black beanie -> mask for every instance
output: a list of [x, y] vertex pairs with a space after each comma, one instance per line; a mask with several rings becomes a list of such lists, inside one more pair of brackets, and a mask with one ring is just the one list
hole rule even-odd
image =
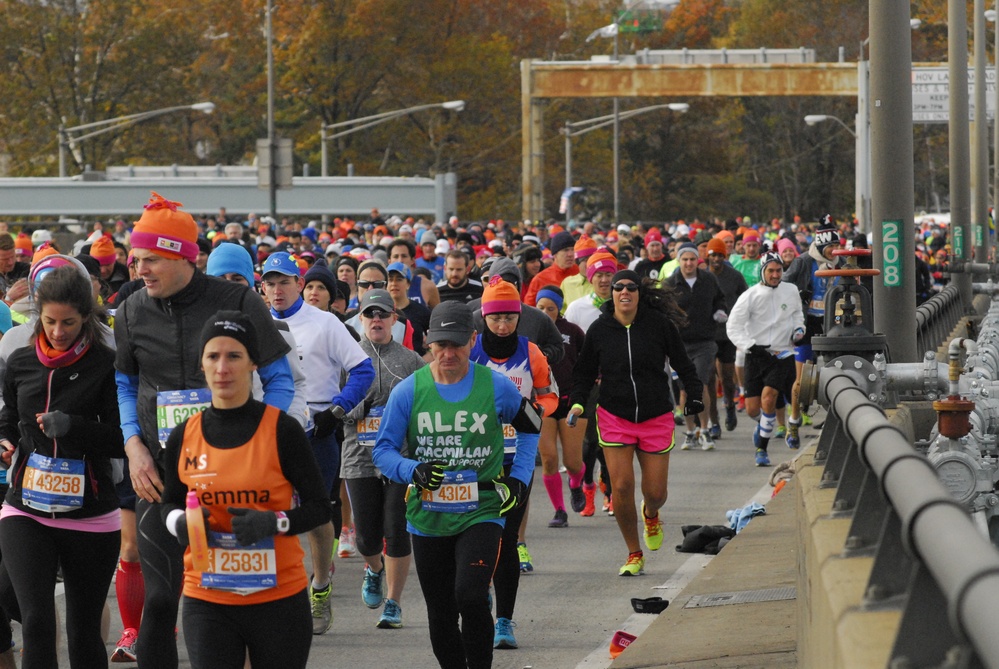
[[207, 321], [201, 332], [200, 349], [199, 357], [203, 356], [206, 344], [215, 337], [223, 336], [235, 339], [244, 345], [252, 362], [257, 363], [260, 359], [257, 341], [257, 335], [255, 327], [252, 322], [243, 312], [222, 310], [218, 312]]

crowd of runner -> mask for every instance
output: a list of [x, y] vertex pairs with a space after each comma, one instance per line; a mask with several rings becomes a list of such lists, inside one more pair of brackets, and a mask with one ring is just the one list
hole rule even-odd
[[[812, 223], [740, 219], [609, 226], [596, 223], [429, 221], [380, 216], [326, 221], [191, 215], [179, 204], [154, 193], [135, 222], [118, 221], [62, 248], [47, 230], [14, 234], [0, 223], [0, 369], [3, 373], [0, 449], [5, 496], [0, 516], [0, 612], [22, 625], [21, 667], [56, 666], [55, 582], [65, 583], [71, 666], [90, 668], [117, 662], [177, 669], [179, 625], [193, 667], [306, 667], [312, 640], [335, 625], [331, 602], [336, 558], [363, 559], [362, 604], [379, 612], [378, 629], [403, 627], [403, 595], [412, 562], [426, 603], [431, 649], [442, 667], [490, 667], [494, 649], [517, 648], [514, 617], [519, 578], [533, 570], [525, 522], [538, 457], [544, 494], [533, 499], [554, 530], [597, 512], [598, 500], [619, 526], [624, 544], [619, 576], [640, 576], [647, 551], [661, 548], [671, 450], [710, 449], [744, 417], [757, 421], [746, 462], [768, 467], [771, 439], [798, 449], [797, 381], [824, 322], [825, 295], [835, 280], [815, 273], [841, 264], [836, 248], [869, 246], [867, 238], [828, 215]], [[917, 230], [921, 301], [945, 282], [946, 235], [929, 228]], [[120, 637], [109, 657], [101, 615], [112, 580], [121, 617]], [[11, 627], [0, 620], [0, 648], [11, 648]], [[3, 651], [0, 668], [16, 666], [13, 649]]]

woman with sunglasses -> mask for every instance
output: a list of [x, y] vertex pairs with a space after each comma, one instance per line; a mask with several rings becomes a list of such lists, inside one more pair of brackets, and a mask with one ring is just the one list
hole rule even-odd
[[582, 352], [574, 370], [570, 417], [582, 415], [587, 398], [597, 379], [601, 378], [596, 411], [599, 439], [608, 467], [613, 487], [615, 516], [629, 552], [627, 560], [618, 573], [622, 576], [638, 576], [644, 572], [645, 559], [638, 540], [638, 519], [634, 501], [635, 487], [634, 460], [636, 456], [641, 470], [642, 513], [645, 543], [649, 550], [658, 550], [664, 540], [659, 510], [666, 502], [670, 452], [674, 445], [673, 403], [670, 388], [670, 367], [677, 372], [688, 398], [683, 411], [685, 415], [695, 415], [703, 411], [702, 386], [677, 330], [686, 323], [672, 292], [665, 288], [655, 288], [651, 280], [643, 280], [633, 270], [620, 270], [612, 276], [612, 299], [602, 305], [600, 316], [588, 329]]

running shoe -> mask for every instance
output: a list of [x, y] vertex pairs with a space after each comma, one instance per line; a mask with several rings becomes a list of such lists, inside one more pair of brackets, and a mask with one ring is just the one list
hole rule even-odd
[[402, 627], [401, 608], [398, 602], [392, 599], [387, 599], [382, 613], [376, 626], [381, 629], [398, 629]]
[[744, 411], [746, 406], [744, 394], [740, 394], [738, 398], [736, 406], [737, 406], [737, 411], [741, 412]]
[[604, 498], [602, 506], [602, 511], [605, 513], [609, 513], [611, 509], [611, 497], [604, 492]]
[[778, 440], [783, 439], [786, 435], [787, 431], [785, 425], [779, 425], [775, 431], [774, 435]]
[[548, 528], [566, 528], [569, 526], [567, 518], [567, 512], [563, 509], [559, 509], [555, 511], [553, 519], [548, 524]]
[[706, 432], [701, 432], [698, 442], [699, 441], [700, 446], [703, 451], [709, 451], [714, 450], [715, 444], [710, 431]]
[[760, 424], [757, 424], [754, 430], [753, 435], [753, 441], [754, 447], [758, 450], [762, 450], [761, 447]]
[[804, 412], [801, 416], [801, 424], [804, 425], [812, 425], [813, 423], [811, 416]]
[[333, 615], [330, 601], [332, 589], [332, 585], [330, 582], [324, 590], [316, 591], [310, 583], [309, 590], [309, 594], [313, 624], [313, 635], [319, 635], [325, 634], [330, 628], [333, 620]]
[[638, 576], [642, 575], [644, 572], [644, 566], [645, 562], [644, 557], [641, 551], [630, 554], [625, 564], [619, 569], [619, 575], [627, 577]]
[[137, 630], [133, 628], [126, 628], [123, 632], [110, 659], [111, 663], [132, 663], [136, 662], [136, 652], [135, 648], [137, 640]]
[[377, 608], [381, 605], [385, 597], [385, 580], [384, 576], [385, 572], [384, 568], [379, 572], [375, 572], [365, 565], [364, 575], [362, 585], [362, 600], [367, 607], [372, 609]]
[[531, 556], [527, 548], [526, 543], [520, 541], [517, 545], [520, 570], [521, 575], [526, 575], [532, 573], [534, 569]]
[[587, 500], [582, 486], [574, 488], [570, 487], [569, 489], [570, 495], [570, 506], [573, 511], [580, 514], [586, 507]]
[[594, 515], [595, 511], [595, 500], [596, 484], [586, 484], [584, 483], [582, 488], [585, 499], [585, 504], [582, 510], [579, 512], [581, 516], [590, 517]]
[[690, 450], [696, 446], [698, 441], [697, 437], [694, 432], [686, 432], [684, 440], [681, 446], [681, 450]]
[[755, 462], [756, 466], [761, 467], [767, 467], [772, 466], [766, 450], [761, 449], [757, 449], [755, 453]]
[[726, 416], [725, 427], [727, 431], [731, 432], [737, 427], [737, 413], [735, 404], [726, 405]]
[[721, 426], [718, 424], [712, 424], [709, 428], [708, 432], [709, 436], [713, 439], [718, 439], [722, 437]]
[[786, 442], [789, 448], [796, 450], [800, 447], [799, 425], [789, 420], [788, 427], [788, 433], [786, 438]]
[[494, 649], [517, 649], [518, 645], [513, 633], [513, 628], [517, 624], [509, 619], [501, 617], [497, 619], [495, 626], [494, 645]]
[[606, 510], [609, 516], [613, 517], [615, 515], [613, 503], [613, 496], [608, 496], [606, 503]]
[[337, 555], [341, 558], [350, 558], [356, 556], [356, 536], [354, 527], [345, 528], [341, 533]]
[[653, 517], [648, 517], [645, 512], [645, 504], [644, 499], [641, 506], [642, 516], [644, 523], [644, 540], [646, 545], [651, 551], [655, 551], [659, 549], [663, 542], [663, 524], [658, 513]]

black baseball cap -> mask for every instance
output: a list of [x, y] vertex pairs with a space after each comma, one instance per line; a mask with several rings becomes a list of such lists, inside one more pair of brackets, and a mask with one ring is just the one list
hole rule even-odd
[[429, 329], [425, 339], [426, 344], [446, 341], [461, 345], [467, 344], [474, 330], [471, 308], [463, 302], [449, 300], [439, 304], [432, 310]]

